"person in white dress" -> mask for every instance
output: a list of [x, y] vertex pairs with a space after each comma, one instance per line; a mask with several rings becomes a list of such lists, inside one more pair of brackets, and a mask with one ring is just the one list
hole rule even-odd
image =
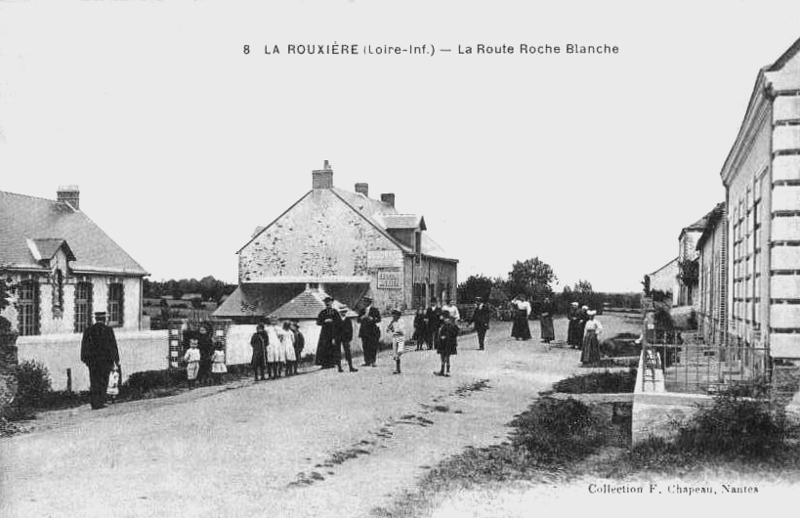
[[282, 326], [282, 328], [279, 333], [282, 349], [282, 356], [284, 359], [286, 366], [286, 374], [287, 376], [291, 375], [294, 370], [294, 366], [297, 360], [294, 347], [295, 334], [292, 329], [290, 321], [285, 321]]
[[224, 348], [222, 344], [217, 344], [215, 349], [211, 357], [212, 364], [211, 369], [215, 384], [221, 384], [223, 376], [227, 371]]
[[267, 317], [265, 328], [268, 340], [267, 351], [267, 367], [269, 379], [278, 379], [281, 375], [282, 365], [285, 361], [285, 356], [279, 335], [279, 331], [273, 319]]

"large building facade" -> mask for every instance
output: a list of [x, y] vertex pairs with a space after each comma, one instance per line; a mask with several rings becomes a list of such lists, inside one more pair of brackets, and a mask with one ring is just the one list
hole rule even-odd
[[312, 171], [312, 188], [267, 227], [259, 227], [248, 242], [239, 250], [239, 287], [214, 314], [220, 317], [230, 318], [240, 322], [251, 322], [272, 314], [306, 290], [316, 290], [330, 295], [341, 303], [355, 308], [364, 296], [369, 296], [383, 313], [394, 308], [405, 310], [426, 305], [433, 296], [442, 299], [455, 298], [458, 261], [449, 257], [428, 235], [424, 218], [418, 214], [399, 213], [395, 207], [395, 194], [385, 192], [378, 201], [369, 197], [368, 183], [357, 183], [353, 192], [334, 187], [333, 172], [326, 160], [323, 169]]
[[727, 330], [728, 326], [727, 311], [727, 223], [725, 202], [717, 205], [707, 218], [707, 223], [704, 231], [697, 241], [696, 249], [699, 255], [699, 260], [698, 307], [697, 316], [700, 329], [705, 343], [723, 345], [727, 343]]
[[760, 71], [737, 137], [721, 171], [722, 180], [725, 187], [729, 237], [727, 294], [729, 314], [729, 332], [732, 340], [752, 345], [769, 346], [772, 357], [785, 358], [800, 358], [800, 55], [800, 39], [775, 62]]

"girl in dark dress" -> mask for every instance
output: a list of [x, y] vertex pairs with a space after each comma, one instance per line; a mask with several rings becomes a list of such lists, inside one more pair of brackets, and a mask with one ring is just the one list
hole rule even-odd
[[416, 312], [413, 324], [414, 328], [412, 339], [416, 344], [416, 351], [422, 350], [423, 345], [426, 341], [427, 332], [425, 319], [426, 317], [425, 312], [425, 308], [419, 307]]
[[545, 298], [543, 302], [541, 315], [540, 316], [541, 336], [542, 342], [548, 343], [555, 339], [553, 320], [553, 306], [549, 298]]
[[439, 337], [436, 346], [441, 359], [441, 370], [433, 374], [440, 376], [450, 376], [450, 357], [457, 354], [457, 340], [459, 329], [455, 323], [455, 319], [446, 312], [442, 312], [442, 316], [446, 322], [441, 327], [439, 331]]

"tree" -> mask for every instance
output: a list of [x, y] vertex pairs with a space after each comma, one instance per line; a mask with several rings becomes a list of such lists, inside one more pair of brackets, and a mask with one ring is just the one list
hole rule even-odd
[[552, 284], [556, 282], [557, 278], [551, 266], [540, 260], [538, 256], [521, 262], [518, 261], [513, 264], [508, 276], [507, 291], [511, 297], [521, 294], [528, 296], [532, 301], [532, 308], [534, 313], [539, 313], [542, 300], [546, 297], [552, 297], [553, 293]]
[[458, 285], [458, 300], [463, 303], [473, 303], [478, 295], [488, 302], [494, 284], [493, 280], [482, 275], [471, 275], [462, 283]]

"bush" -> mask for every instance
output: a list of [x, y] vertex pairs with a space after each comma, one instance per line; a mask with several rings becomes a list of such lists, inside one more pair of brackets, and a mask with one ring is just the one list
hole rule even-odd
[[549, 398], [542, 398], [527, 410], [515, 418], [510, 424], [517, 429], [512, 434], [512, 444], [517, 448], [524, 448], [535, 462], [545, 464], [557, 464], [582, 458], [594, 452], [597, 447], [602, 444], [606, 427], [594, 416], [588, 406], [576, 400], [556, 400]]
[[132, 373], [124, 384], [120, 387], [120, 396], [131, 397], [136, 398], [141, 397], [148, 392], [154, 390], [174, 387], [186, 380], [186, 375], [184, 370], [157, 370], [155, 371], [144, 371]]
[[700, 408], [692, 420], [680, 427], [675, 443], [679, 449], [692, 451], [698, 454], [730, 458], [763, 459], [772, 457], [783, 449], [789, 428], [784, 412], [772, 408], [766, 399], [744, 398], [740, 396], [741, 391], [738, 387], [731, 390], [722, 392], [716, 396], [711, 406]]
[[637, 369], [629, 369], [631, 370], [620, 372], [608, 372], [592, 373], [584, 375], [574, 376], [556, 382], [553, 387], [554, 391], [574, 394], [583, 393], [633, 393], [635, 386], [637, 373]]
[[30, 408], [40, 408], [46, 396], [51, 390], [51, 381], [48, 369], [42, 364], [38, 362], [28, 360], [19, 364], [16, 370], [18, 385], [18, 389], [16, 401], [20, 406]]

